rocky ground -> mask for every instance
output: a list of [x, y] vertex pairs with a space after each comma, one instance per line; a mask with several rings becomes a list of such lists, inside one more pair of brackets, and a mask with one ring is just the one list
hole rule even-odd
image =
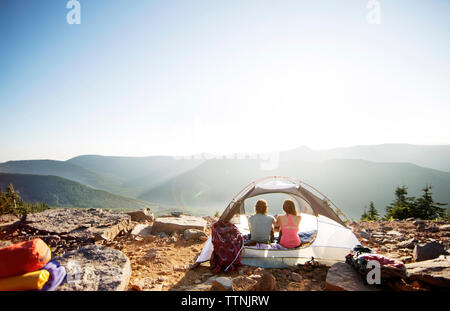
[[386, 221], [360, 222], [355, 224], [354, 227], [359, 240], [366, 246], [374, 250], [378, 253], [407, 263], [424, 260], [422, 252], [418, 251], [420, 245], [435, 242], [441, 245], [441, 249], [449, 251], [450, 247], [450, 222], [446, 221], [427, 221], [421, 220], [409, 219], [404, 221]]
[[[120, 257], [120, 263], [117, 268], [122, 278], [119, 283], [124, 285], [113, 289], [147, 291], [163, 291], [182, 290], [189, 291], [218, 290], [246, 290], [319, 291], [332, 288], [327, 283], [327, 274], [331, 268], [314, 263], [285, 269], [266, 269], [242, 266], [238, 271], [213, 275], [207, 262], [192, 270], [192, 267], [210, 233], [210, 227], [215, 220], [210, 217], [199, 218], [173, 214], [155, 220], [150, 211], [139, 211], [128, 214], [103, 210], [92, 209], [90, 210], [55, 210], [28, 216], [20, 220], [14, 217], [0, 217], [0, 246], [37, 237], [42, 238], [52, 249], [54, 256], [65, 256], [69, 258], [80, 258], [80, 254], [101, 252], [104, 247], [117, 250], [108, 256], [114, 266]], [[423, 221], [411, 219], [407, 221], [377, 222], [362, 222], [354, 224], [355, 231], [364, 245], [384, 255], [419, 267], [410, 267], [423, 274], [424, 266], [436, 272], [428, 272], [424, 274], [441, 273], [444, 279], [442, 285], [440, 276], [431, 278], [433, 282], [439, 281], [438, 288], [450, 280], [450, 267], [446, 258], [444, 264], [431, 261], [448, 251], [450, 244], [450, 222]], [[382, 288], [390, 290], [427, 290], [436, 288], [423, 282], [423, 277], [404, 284]], [[344, 264], [343, 268], [333, 267], [347, 279], [353, 278], [352, 271], [341, 271], [349, 268]], [[343, 284], [339, 289], [347, 289]], [[83, 287], [72, 287], [79, 290]], [[152, 227], [158, 228], [157, 233]]]

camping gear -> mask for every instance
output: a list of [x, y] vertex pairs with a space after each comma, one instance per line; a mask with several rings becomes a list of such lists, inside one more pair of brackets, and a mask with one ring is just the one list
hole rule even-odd
[[21, 275], [41, 269], [51, 258], [51, 251], [47, 244], [42, 239], [36, 239], [17, 243], [11, 246], [2, 248], [0, 250], [0, 278], [4, 278], [8, 277]]
[[64, 267], [60, 266], [59, 262], [55, 261], [49, 261], [43, 268], [43, 269], [48, 271], [50, 275], [48, 281], [43, 287], [40, 291], [54, 291], [64, 280], [66, 276], [66, 271]]
[[212, 239], [213, 251], [211, 257], [211, 268], [215, 274], [223, 271], [227, 271], [231, 268], [232, 271], [236, 269], [240, 264], [240, 254], [244, 244], [244, 240], [237, 227], [232, 223], [219, 220], [212, 225]]
[[[316, 261], [326, 265], [345, 261], [345, 256], [356, 246], [361, 244], [347, 224], [351, 223], [330, 199], [311, 186], [301, 181], [287, 177], [270, 176], [251, 183], [235, 196], [220, 217], [220, 221], [229, 221], [236, 225], [240, 232], [245, 235], [249, 233], [247, 216], [245, 214], [245, 201], [250, 198], [266, 194], [279, 193], [287, 195], [294, 199], [302, 217], [299, 235], [301, 239], [302, 233], [315, 231], [308, 242], [295, 249], [281, 250], [267, 250], [244, 247], [241, 254], [241, 263], [245, 265], [257, 266], [265, 268], [281, 268], [303, 264], [313, 257]], [[197, 260], [198, 263], [210, 260], [213, 252], [212, 240], [210, 236]]]
[[402, 262], [386, 257], [386, 256], [374, 253], [371, 249], [367, 248], [357, 247], [346, 256], [346, 262], [354, 267], [359, 273], [363, 275], [367, 275], [373, 268], [368, 266], [370, 261], [377, 261], [380, 265], [380, 275], [382, 279], [397, 278], [406, 278], [406, 266]]
[[257, 243], [254, 245], [249, 245], [248, 248], [259, 249], [271, 249], [286, 250], [286, 248], [277, 243], [265, 244], [267, 243]]
[[50, 273], [46, 270], [39, 270], [16, 276], [4, 278], [0, 279], [0, 291], [18, 291], [37, 290], [41, 289], [45, 285], [49, 278]]

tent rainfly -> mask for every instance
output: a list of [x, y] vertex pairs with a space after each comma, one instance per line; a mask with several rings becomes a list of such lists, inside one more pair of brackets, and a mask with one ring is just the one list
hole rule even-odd
[[[252, 182], [240, 192], [236, 196], [229, 204], [219, 219], [226, 221], [230, 221], [238, 227], [242, 234], [247, 234], [249, 230], [247, 217], [245, 213], [244, 203], [246, 199], [266, 194], [279, 193], [291, 196], [296, 202], [301, 213], [302, 219], [300, 230], [305, 227], [314, 228], [314, 232], [311, 241], [295, 249], [261, 249], [245, 246], [241, 254], [241, 264], [266, 268], [281, 268], [303, 264], [312, 259], [326, 265], [345, 261], [345, 256], [356, 246], [361, 244], [345, 222], [349, 222], [343, 214], [330, 200], [313, 187], [301, 181], [287, 177], [271, 176]], [[207, 261], [211, 258], [213, 247], [210, 236], [196, 262], [199, 263]], [[341, 217], [346, 219], [344, 222]]]

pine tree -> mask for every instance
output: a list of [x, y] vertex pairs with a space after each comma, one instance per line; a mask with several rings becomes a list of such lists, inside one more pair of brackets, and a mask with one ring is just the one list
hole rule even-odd
[[367, 207], [368, 206], [365, 206], [364, 211], [364, 212], [361, 216], [360, 220], [363, 221], [367, 221], [368, 219], [368, 215], [366, 211]]
[[24, 215], [28, 213], [31, 213], [43, 211], [49, 208], [48, 204], [42, 203], [27, 203], [23, 201], [20, 197], [18, 192], [14, 188], [12, 184], [7, 186], [6, 192], [3, 192], [0, 188], [0, 215], [5, 214], [9, 214]]
[[422, 197], [418, 198], [414, 207], [413, 213], [413, 217], [431, 220], [429, 219], [443, 218], [445, 217], [446, 209], [441, 207], [447, 205], [447, 203], [434, 202], [431, 191], [430, 190], [432, 189], [431, 185], [427, 185], [424, 189], [422, 189], [423, 193]]
[[374, 205], [374, 203], [372, 200], [369, 204], [368, 219], [374, 221], [379, 220], [379, 215], [377, 210]]
[[398, 219], [405, 219], [411, 217], [415, 208], [415, 197], [407, 197], [408, 192], [406, 186], [396, 187], [395, 194], [396, 198], [393, 203], [386, 207], [385, 219], [391, 219], [389, 218]]
[[2, 189], [0, 187], [0, 214], [2, 214], [6, 213], [5, 210], [6, 210], [8, 201], [7, 200], [6, 193], [3, 193]]
[[13, 185], [11, 184], [10, 183], [7, 187], [6, 191], [7, 191], [6, 195], [8, 200], [12, 203], [15, 209], [17, 208], [17, 200], [21, 199], [20, 198], [18, 194], [14, 189]]

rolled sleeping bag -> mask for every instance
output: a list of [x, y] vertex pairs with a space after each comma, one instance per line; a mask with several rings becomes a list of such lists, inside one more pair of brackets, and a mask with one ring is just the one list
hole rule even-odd
[[22, 275], [31, 272], [39, 270], [44, 267], [47, 262], [51, 260], [51, 251], [47, 244], [42, 239], [36, 239], [17, 243], [8, 247], [0, 248], [0, 278], [3, 278]]
[[47, 270], [40, 270], [38, 271], [30, 272], [22, 275], [5, 278], [0, 279], [0, 291], [21, 291], [34, 290], [38, 290], [42, 289], [47, 282], [49, 278], [50, 274]]

